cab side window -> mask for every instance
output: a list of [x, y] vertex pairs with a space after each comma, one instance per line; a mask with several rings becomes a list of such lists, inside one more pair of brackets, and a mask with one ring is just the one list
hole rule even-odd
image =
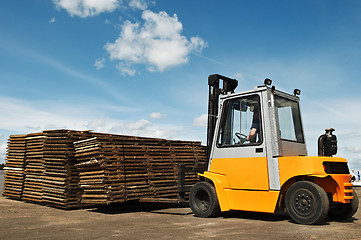
[[231, 146], [256, 145], [260, 144], [262, 142], [261, 125], [260, 99], [258, 95], [253, 95], [245, 97], [233, 99], [225, 101], [224, 106], [222, 118], [221, 125], [218, 138], [218, 146], [222, 147]]
[[304, 139], [300, 114], [298, 102], [292, 101], [281, 97], [276, 95], [275, 98], [275, 105], [277, 108], [279, 123], [280, 132], [280, 136], [282, 140], [292, 141], [302, 143], [304, 143]]

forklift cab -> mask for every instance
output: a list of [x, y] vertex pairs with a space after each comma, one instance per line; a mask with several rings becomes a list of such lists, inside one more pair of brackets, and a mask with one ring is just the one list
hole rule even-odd
[[[242, 181], [237, 177], [236, 181], [230, 180], [231, 188], [255, 190], [280, 190], [279, 168], [278, 163], [278, 157], [283, 156], [306, 156], [307, 152], [304, 137], [299, 107], [299, 97], [281, 92], [266, 86], [258, 86], [254, 90], [240, 93], [232, 93], [220, 96], [220, 108], [210, 156], [209, 169], [211, 171], [221, 172], [226, 171], [228, 176], [230, 176], [229, 171], [235, 171], [234, 175], [239, 176], [246, 176], [247, 181]], [[221, 162], [224, 167], [226, 162], [231, 161], [227, 166], [228, 170], [224, 169], [218, 169], [218, 164], [214, 164], [214, 159]], [[228, 168], [229, 164], [238, 166], [236, 171], [235, 168]], [[240, 169], [244, 172], [247, 174], [241, 174]]]

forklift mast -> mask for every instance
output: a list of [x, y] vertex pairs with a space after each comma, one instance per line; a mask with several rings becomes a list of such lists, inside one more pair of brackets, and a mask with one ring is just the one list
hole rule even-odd
[[[232, 79], [218, 74], [213, 74], [208, 77], [209, 92], [208, 113], [207, 137], [207, 161], [209, 161], [214, 135], [217, 119], [219, 107], [219, 94], [225, 94], [229, 92], [233, 93], [235, 89], [238, 85], [238, 81], [236, 79]], [[223, 89], [219, 88], [220, 80], [223, 80]]]

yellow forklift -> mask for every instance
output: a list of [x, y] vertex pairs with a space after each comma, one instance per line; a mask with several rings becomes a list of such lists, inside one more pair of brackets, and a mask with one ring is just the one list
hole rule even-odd
[[[196, 217], [215, 217], [221, 212], [236, 210], [272, 213], [279, 211], [286, 211], [295, 222], [302, 224], [316, 224], [321, 222], [328, 216], [332, 219], [345, 219], [350, 218], [356, 213], [358, 206], [358, 197], [352, 188], [351, 177], [346, 159], [332, 156], [337, 154], [337, 140], [332, 128], [326, 129], [326, 133], [320, 136], [318, 140], [318, 156], [308, 156], [306, 146], [299, 105], [299, 98], [300, 90], [296, 89], [290, 94], [277, 90], [270, 79], [264, 80], [264, 85], [256, 87], [252, 90], [239, 93], [233, 93], [238, 84], [237, 80], [215, 74], [208, 77], [209, 93], [207, 142], [207, 151], [208, 165], [207, 170], [199, 174], [202, 180], [192, 187], [189, 200], [190, 206]], [[223, 88], [219, 87], [222, 80]]]

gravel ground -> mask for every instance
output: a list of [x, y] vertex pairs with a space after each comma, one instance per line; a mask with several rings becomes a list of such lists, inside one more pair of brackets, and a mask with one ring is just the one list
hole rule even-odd
[[[135, 203], [119, 204], [79, 210], [62, 210], [0, 197], [0, 239], [113, 239], [208, 239], [311, 239], [361, 239], [361, 209], [353, 218], [346, 221], [334, 221], [329, 219], [321, 225], [307, 226], [294, 223], [285, 213], [279, 214], [270, 214], [246, 212], [228, 212], [219, 217], [207, 219], [194, 217], [189, 207], [171, 204], [155, 204]], [[356, 188], [356, 192], [361, 196], [361, 188]]]

